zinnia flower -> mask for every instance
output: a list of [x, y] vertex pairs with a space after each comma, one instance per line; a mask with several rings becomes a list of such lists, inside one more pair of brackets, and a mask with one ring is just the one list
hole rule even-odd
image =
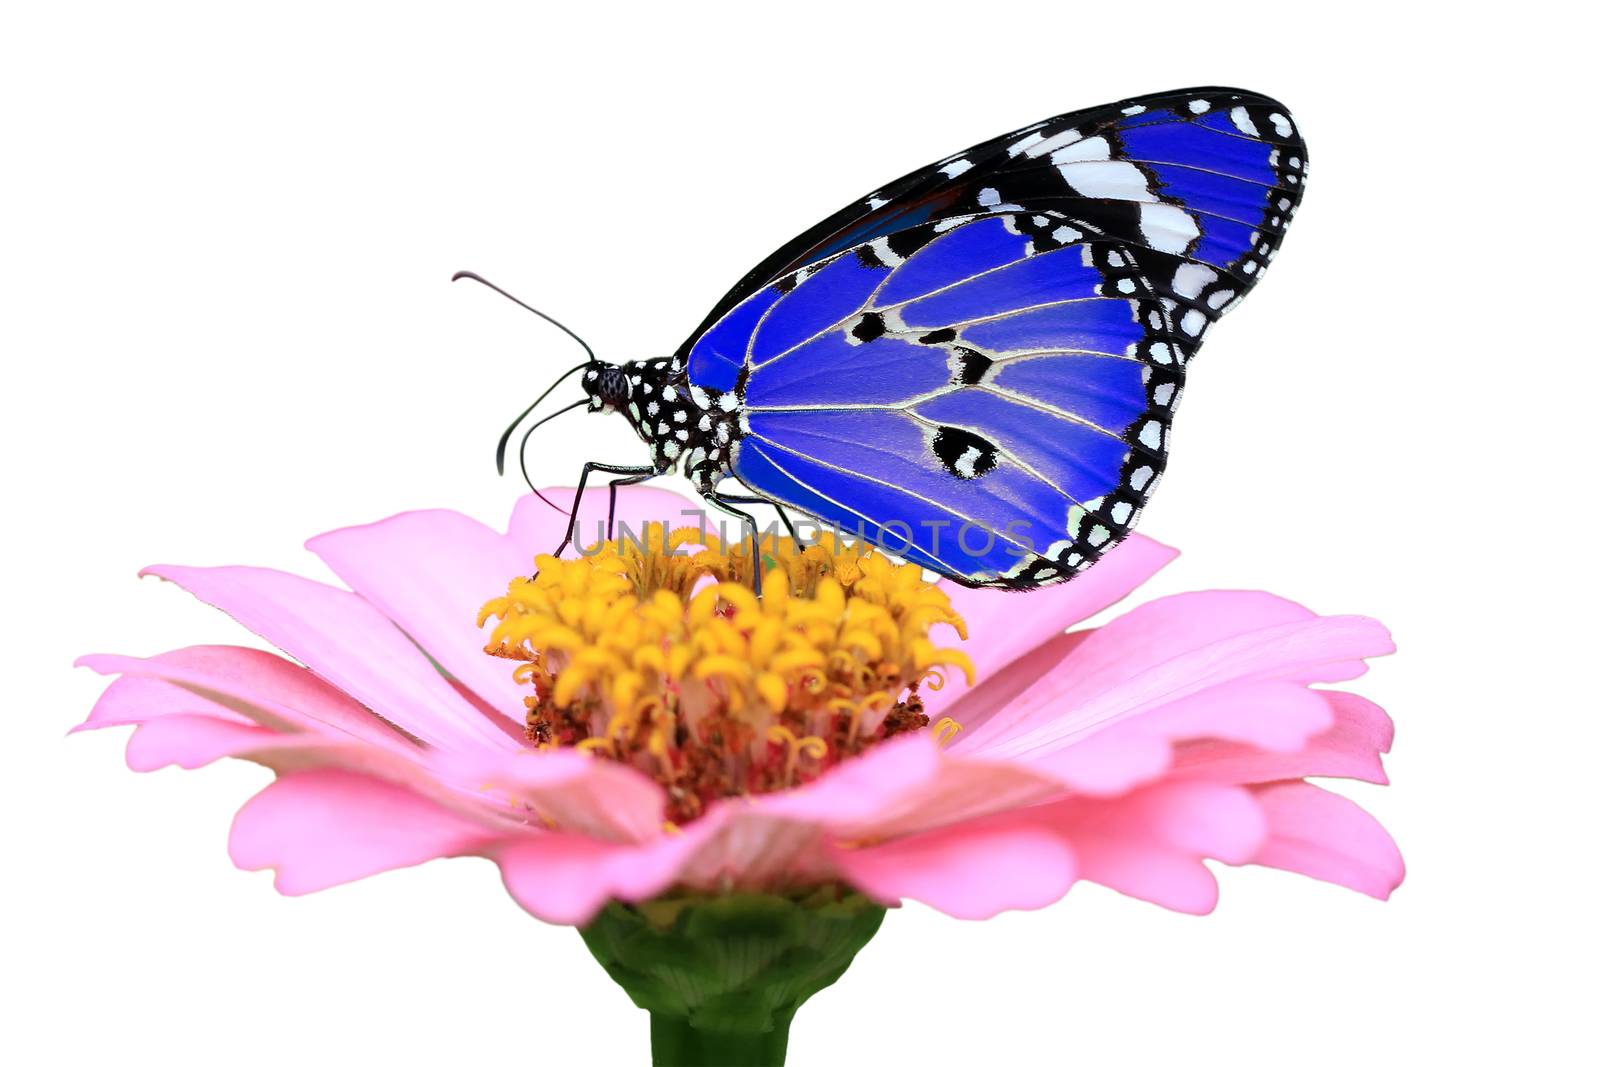
[[[800, 999], [836, 978], [881, 917], [881, 906], [913, 898], [961, 919], [1045, 906], [1085, 879], [1182, 912], [1209, 912], [1218, 890], [1207, 860], [1279, 867], [1385, 898], [1404, 873], [1396, 847], [1378, 823], [1353, 803], [1304, 779], [1337, 776], [1381, 783], [1391, 729], [1385, 712], [1357, 695], [1312, 686], [1351, 680], [1393, 647], [1383, 626], [1368, 617], [1322, 616], [1267, 592], [1205, 591], [1154, 599], [1096, 629], [1068, 630], [1122, 598], [1177, 554], [1137, 535], [1071, 583], [1019, 595], [937, 584], [869, 549], [765, 543], [765, 597], [750, 594], [751, 556], [696, 531], [684, 499], [637, 487], [619, 496], [618, 528], [639, 532], [648, 518], [690, 528], [559, 560], [539, 554], [560, 541], [566, 519], [525, 498], [504, 535], [452, 511], [420, 511], [322, 535], [308, 543], [349, 590], [264, 568], [155, 566], [147, 570], [223, 610], [293, 659], [242, 647], [194, 646], [145, 659], [97, 654], [80, 662], [114, 680], [80, 729], [133, 724], [126, 757], [135, 771], [239, 757], [271, 766], [278, 777], [238, 811], [228, 848], [242, 869], [275, 868], [277, 889], [297, 895], [438, 857], [483, 856], [498, 864], [510, 895], [541, 920], [580, 925], [606, 968], [662, 1020], [656, 1043], [692, 1060], [695, 1029], [671, 1033], [671, 1012], [714, 1031], [731, 990], [665, 995], [629, 954], [641, 939], [682, 932], [694, 902], [761, 900], [850, 924], [848, 952], [817, 958], [809, 983], [758, 1025], [782, 1056], [781, 1035]], [[696, 930], [725, 929], [708, 909]]]

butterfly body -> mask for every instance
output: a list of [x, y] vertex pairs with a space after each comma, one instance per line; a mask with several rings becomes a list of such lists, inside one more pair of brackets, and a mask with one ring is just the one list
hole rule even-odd
[[731, 475], [735, 443], [741, 431], [736, 393], [693, 385], [680, 359], [661, 358], [620, 364], [596, 363], [584, 371], [583, 382], [591, 411], [611, 411], [623, 415], [650, 450], [652, 472], [659, 475], [680, 470], [703, 496], [713, 496], [719, 483]]
[[637, 480], [678, 468], [712, 503], [728, 503], [722, 487], [737, 480], [759, 499], [802, 512], [968, 585], [1024, 589], [1069, 580], [1126, 537], [1160, 479], [1187, 367], [1210, 325], [1248, 293], [1273, 257], [1303, 190], [1305, 146], [1282, 104], [1240, 89], [1197, 89], [1143, 97], [1038, 122], [914, 172], [835, 214], [779, 249], [735, 286], [672, 357], [585, 370], [590, 409], [622, 411], [652, 451], [648, 467], [604, 468]]

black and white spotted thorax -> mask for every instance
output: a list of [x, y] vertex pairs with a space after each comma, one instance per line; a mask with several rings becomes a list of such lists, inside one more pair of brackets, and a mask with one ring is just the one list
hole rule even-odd
[[652, 464], [658, 475], [680, 470], [701, 494], [710, 494], [722, 479], [730, 476], [736, 442], [742, 436], [739, 417], [740, 404], [737, 394], [691, 385], [681, 360], [662, 358], [620, 364], [597, 363], [583, 373], [583, 386], [589, 397], [589, 411], [617, 411], [625, 416], [643, 441], [650, 447]]

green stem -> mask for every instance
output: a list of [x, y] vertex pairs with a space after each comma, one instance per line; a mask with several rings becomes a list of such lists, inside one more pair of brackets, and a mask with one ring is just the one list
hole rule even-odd
[[580, 932], [594, 956], [637, 1005], [650, 1013], [653, 1061], [656, 1067], [781, 1067], [785, 1060], [790, 1023], [797, 1010], [810, 996], [836, 981], [881, 924], [885, 909], [854, 892], [837, 886], [822, 886], [791, 897], [765, 894], [679, 895], [631, 906], [612, 903]]
[[652, 1012], [650, 1019], [652, 1063], [655, 1067], [781, 1067], [785, 1062], [791, 1016], [774, 1020], [773, 1029], [760, 1032], [712, 1031], [698, 1029], [683, 1017]]

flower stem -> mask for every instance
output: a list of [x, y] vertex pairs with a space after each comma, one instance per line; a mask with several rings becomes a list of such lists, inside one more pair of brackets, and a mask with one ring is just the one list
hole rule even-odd
[[785, 1061], [791, 1016], [775, 1020], [773, 1030], [761, 1032], [710, 1031], [697, 1029], [685, 1017], [656, 1013], [651, 1013], [651, 1042], [652, 1064], [657, 1067], [782, 1067]]
[[790, 1024], [801, 1003], [839, 978], [880, 925], [886, 909], [854, 892], [837, 886], [823, 886], [795, 895], [746, 894], [670, 896], [634, 906], [611, 903], [581, 933], [594, 956], [639, 1007], [651, 1013], [652, 1062], [658, 1067], [781, 1067], [785, 1060]]

